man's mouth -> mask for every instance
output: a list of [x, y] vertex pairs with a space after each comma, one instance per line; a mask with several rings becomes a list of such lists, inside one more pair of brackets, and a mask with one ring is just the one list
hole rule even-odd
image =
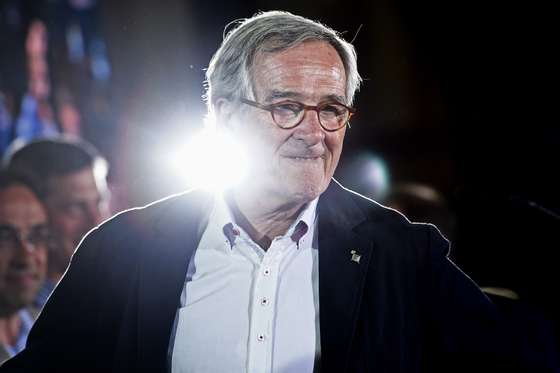
[[305, 152], [303, 153], [287, 154], [283, 156], [290, 159], [305, 161], [312, 160], [324, 159], [325, 157], [325, 153], [321, 152]]
[[322, 159], [324, 157], [320, 156], [312, 156], [314, 157], [308, 156], [290, 156], [286, 158], [288, 158], [296, 160], [307, 161]]
[[35, 273], [30, 272], [26, 271], [27, 272], [17, 272], [7, 273], [6, 278], [7, 282], [9, 282], [22, 286], [28, 286], [32, 285], [36, 283], [38, 279]]

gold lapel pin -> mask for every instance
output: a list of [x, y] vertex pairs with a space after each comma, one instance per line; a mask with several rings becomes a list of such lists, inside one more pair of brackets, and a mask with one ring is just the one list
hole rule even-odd
[[361, 257], [361, 255], [356, 252], [358, 251], [354, 250], [351, 250], [350, 253], [352, 254], [351, 259], [353, 261], [359, 264]]

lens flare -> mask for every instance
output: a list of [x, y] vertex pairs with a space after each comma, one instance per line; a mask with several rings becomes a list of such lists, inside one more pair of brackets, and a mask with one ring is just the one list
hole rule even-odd
[[218, 192], [236, 185], [241, 182], [247, 174], [248, 165], [246, 153], [241, 145], [225, 132], [208, 129], [205, 129], [191, 138], [182, 148], [171, 156], [169, 162], [173, 172], [184, 177], [187, 186], [206, 189]]

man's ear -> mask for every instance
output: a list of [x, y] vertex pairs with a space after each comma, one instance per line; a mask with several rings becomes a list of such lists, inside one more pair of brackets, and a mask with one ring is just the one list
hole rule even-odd
[[214, 108], [216, 121], [216, 126], [218, 127], [222, 126], [229, 127], [232, 123], [232, 118], [236, 108], [236, 106], [230, 99], [219, 97], [214, 104]]

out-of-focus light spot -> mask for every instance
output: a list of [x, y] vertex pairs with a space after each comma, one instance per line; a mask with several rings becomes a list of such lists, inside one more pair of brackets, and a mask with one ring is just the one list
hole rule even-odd
[[247, 174], [248, 164], [246, 154], [242, 146], [234, 141], [232, 137], [223, 132], [209, 129], [205, 129], [191, 138], [187, 143], [169, 157], [168, 164], [174, 173], [181, 176], [188, 187], [202, 188], [218, 192], [238, 184]]
[[73, 63], [78, 63], [82, 61], [85, 57], [85, 47], [82, 29], [79, 24], [74, 23], [67, 28], [66, 33], [66, 40], [69, 60]]
[[355, 154], [345, 162], [337, 173], [337, 177], [344, 185], [349, 187], [357, 192], [375, 200], [383, 200], [389, 191], [391, 184], [391, 174], [387, 162], [380, 156], [368, 150], [363, 150]]
[[371, 185], [373, 191], [377, 198], [384, 197], [388, 191], [390, 182], [389, 171], [386, 162], [381, 158], [377, 156], [372, 156], [367, 162], [365, 169], [365, 175], [367, 180]]

